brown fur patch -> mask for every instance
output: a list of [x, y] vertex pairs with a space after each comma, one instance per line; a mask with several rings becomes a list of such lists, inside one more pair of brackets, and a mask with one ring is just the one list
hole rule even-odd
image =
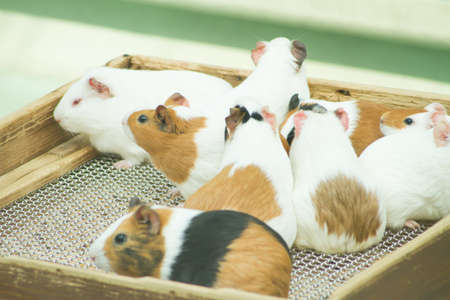
[[285, 138], [280, 134], [279, 136], [283, 147], [288, 155], [289, 155], [290, 148], [289, 144]]
[[410, 109], [400, 109], [388, 111], [383, 114], [382, 117], [383, 124], [387, 126], [396, 128], [401, 129], [405, 127], [404, 119], [413, 114], [427, 112], [425, 109], [416, 109], [412, 108]]
[[[155, 235], [149, 235], [148, 225], [138, 223], [136, 218], [132, 216], [123, 221], [111, 236], [106, 240], [104, 250], [113, 271], [119, 274], [134, 277], [150, 276], [160, 278], [161, 265], [165, 252], [165, 239], [161, 234]], [[160, 219], [160, 233], [168, 222], [172, 213], [172, 209], [159, 209], [155, 210], [158, 214]], [[122, 244], [116, 244], [114, 241], [115, 236], [121, 232], [127, 236], [126, 241]], [[130, 212], [134, 212], [139, 206], [130, 209]]]
[[383, 136], [383, 135], [379, 128], [379, 124], [381, 115], [390, 109], [384, 105], [368, 101], [358, 101], [357, 104], [359, 111], [359, 119], [358, 124], [350, 138], [354, 149], [357, 156], [359, 156], [366, 147], [374, 141], [379, 138]]
[[281, 130], [285, 125], [287, 121], [290, 117], [292, 115], [297, 112], [298, 112], [298, 109], [294, 109], [294, 110], [289, 111], [286, 115], [284, 119], [280, 125], [279, 128], [280, 132]]
[[354, 178], [350, 178], [341, 174], [333, 178], [326, 181], [322, 181], [317, 187], [312, 199], [316, 209], [316, 220], [323, 229], [326, 224], [329, 235], [334, 233], [338, 236], [345, 234], [353, 236], [358, 243], [366, 241], [370, 236], [375, 236], [377, 231], [381, 224], [378, 214], [379, 209], [377, 197], [374, 193], [370, 192], [359, 182]]
[[[171, 120], [162, 124], [161, 120], [156, 116], [155, 110], [146, 110], [135, 112], [129, 117], [128, 122], [129, 127], [133, 134], [137, 144], [150, 154], [153, 165], [166, 174], [168, 178], [177, 183], [182, 183], [187, 180], [191, 170], [197, 158], [197, 146], [194, 141], [195, 135], [200, 129], [206, 126], [206, 117], [198, 117], [187, 120], [177, 117], [174, 110], [167, 108], [167, 118]], [[148, 119], [146, 123], [141, 124], [137, 120], [141, 114], [147, 115]]]
[[242, 233], [240, 237], [232, 242], [229, 246], [230, 251], [225, 256], [219, 267], [219, 272], [214, 287], [219, 288], [233, 288], [261, 294], [283, 297], [288, 297], [291, 268], [291, 261], [288, 252], [273, 235], [260, 225], [253, 223], [249, 223], [249, 225]]
[[226, 209], [238, 211], [246, 213], [266, 222], [280, 215], [281, 210], [276, 201], [274, 188], [271, 182], [266, 176], [258, 167], [251, 165], [241, 168], [236, 169], [232, 177], [228, 176], [233, 165], [228, 165], [217, 175], [210, 181], [203, 186], [187, 199], [184, 205], [185, 208], [197, 209], [207, 211], [221, 209]]

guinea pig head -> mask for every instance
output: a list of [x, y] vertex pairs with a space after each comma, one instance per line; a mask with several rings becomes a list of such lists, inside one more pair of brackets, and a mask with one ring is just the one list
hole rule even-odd
[[73, 84], [60, 100], [54, 111], [54, 120], [59, 123], [62, 128], [73, 133], [95, 134], [101, 131], [104, 123], [109, 121], [108, 114], [108, 105], [114, 98], [110, 86], [94, 77], [87, 77]]
[[298, 71], [300, 69], [306, 57], [306, 46], [301, 42], [297, 40], [290, 41], [290, 40], [284, 37], [279, 37], [269, 41], [271, 42], [260, 41], [256, 43], [256, 47], [251, 51], [251, 56], [253, 61], [256, 66], [260, 63], [264, 61], [273, 61], [277, 62], [281, 59], [289, 59], [295, 63]]
[[184, 106], [168, 107], [164, 105], [160, 105], [153, 109], [136, 111], [125, 117], [122, 123], [126, 132], [136, 143], [147, 151], [151, 156], [158, 153], [162, 153], [171, 147], [177, 147], [177, 143], [188, 135], [205, 125], [200, 121], [201, 117], [195, 117], [190, 109]]
[[154, 210], [136, 200], [131, 200], [128, 214], [120, 218], [106, 229], [102, 234], [91, 246], [88, 253], [94, 261], [97, 267], [106, 271], [112, 271], [119, 274], [136, 277], [147, 276], [159, 277], [160, 267], [165, 251], [164, 237], [161, 233], [162, 227], [170, 213], [170, 209], [164, 209]]
[[[274, 114], [269, 111], [267, 107], [260, 107], [249, 104], [251, 106], [243, 106], [237, 105], [230, 109], [230, 113], [225, 119], [226, 126], [225, 129], [225, 141], [231, 141], [237, 130], [238, 131], [246, 131], [249, 136], [257, 134], [254, 127], [261, 124], [265, 124], [270, 125], [264, 127], [270, 128], [273, 133], [277, 135], [276, 124], [276, 118]], [[258, 131], [260, 133], [262, 131]]]

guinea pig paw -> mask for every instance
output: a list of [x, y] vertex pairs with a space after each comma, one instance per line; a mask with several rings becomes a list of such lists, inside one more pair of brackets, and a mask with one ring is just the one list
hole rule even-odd
[[416, 230], [420, 229], [420, 224], [413, 220], [407, 220], [404, 225], [405, 226], [412, 229], [412, 230]]
[[132, 167], [133, 165], [130, 161], [126, 160], [121, 160], [113, 164], [114, 167], [118, 169], [128, 169]]
[[168, 197], [169, 195], [170, 200], [173, 200], [178, 197], [182, 196], [182, 195], [178, 188], [174, 187], [172, 188], [170, 188], [168, 192]]

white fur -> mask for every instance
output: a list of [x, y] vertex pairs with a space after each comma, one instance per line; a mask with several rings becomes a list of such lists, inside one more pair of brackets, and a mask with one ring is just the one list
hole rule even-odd
[[416, 220], [425, 219], [436, 220], [450, 213], [450, 146], [436, 147], [433, 135], [433, 129], [418, 129], [414, 130], [405, 130], [393, 135], [386, 136], [372, 143], [361, 155], [359, 159], [379, 190], [387, 212], [387, 222], [389, 227], [398, 228], [403, 226], [407, 220]]
[[[208, 104], [215, 98], [231, 89], [230, 84], [219, 78], [200, 73], [188, 71], [144, 71], [119, 69], [104, 67], [99, 67], [85, 74], [83, 78], [73, 84], [66, 93], [56, 107], [54, 113], [54, 118], [60, 121], [60, 125], [69, 132], [86, 134], [94, 147], [101, 152], [117, 153], [134, 165], [148, 159], [148, 154], [127, 137], [120, 125], [125, 113], [142, 106], [153, 108], [162, 103], [175, 92], [180, 92], [189, 100], [192, 107], [202, 107]], [[109, 86], [113, 97], [109, 98], [102, 98], [90, 87], [88, 81], [92, 77]], [[79, 104], [73, 107], [71, 102], [78, 98], [83, 99]]]
[[108, 271], [112, 271], [108, 259], [105, 255], [104, 249], [106, 240], [111, 236], [125, 219], [129, 218], [133, 214], [129, 213], [129, 214], [123, 216], [117, 220], [106, 229], [93, 243], [90, 247], [88, 251], [88, 255], [94, 259], [96, 266], [103, 270]]
[[353, 236], [329, 234], [327, 228], [323, 228], [316, 222], [316, 212], [311, 197], [315, 192], [319, 183], [332, 178], [341, 173], [350, 178], [355, 178], [369, 190], [373, 191], [360, 168], [357, 158], [350, 141], [342, 125], [332, 111], [322, 114], [306, 111], [307, 118], [304, 123], [299, 136], [294, 138], [290, 151], [291, 164], [294, 176], [294, 204], [297, 221], [297, 237], [295, 243], [296, 247], [308, 247], [327, 252], [337, 252], [358, 251], [366, 248], [381, 240], [385, 227], [385, 212], [380, 202], [378, 216], [380, 217], [381, 225], [376, 235], [361, 243], [357, 243]]
[[[288, 157], [281, 143], [278, 132], [274, 132], [273, 128], [265, 121], [259, 121], [251, 118], [244, 124], [240, 124], [231, 138], [226, 144], [221, 169], [233, 163], [229, 176], [233, 176], [236, 169], [252, 165], [258, 167], [268, 178], [273, 185], [275, 192], [275, 199], [281, 210], [281, 215], [271, 220], [266, 223], [284, 238], [289, 248], [293, 244], [296, 234], [296, 224], [295, 215], [293, 211], [292, 195], [293, 181], [292, 174]], [[255, 111], [261, 113], [261, 106], [248, 103], [246, 107], [250, 114]], [[258, 205], [258, 199], [254, 199], [255, 205]]]
[[270, 111], [274, 112], [277, 118], [278, 124], [280, 124], [288, 109], [288, 104], [292, 95], [298, 93], [303, 99], [309, 99], [310, 95], [309, 88], [306, 79], [306, 69], [304, 61], [299, 71], [294, 57], [291, 53], [292, 42], [284, 37], [280, 37], [274, 39], [269, 42], [265, 42], [266, 46], [265, 52], [260, 59], [256, 68], [249, 77], [231, 92], [227, 95], [227, 99], [234, 98], [234, 104], [238, 104], [245, 105], [247, 101], [269, 106]]
[[[347, 112], [349, 119], [349, 126], [346, 132], [347, 136], [351, 136], [358, 125], [359, 117], [359, 109], [357, 105], [357, 100], [352, 100], [340, 102], [335, 102], [311, 98], [305, 102], [310, 103], [316, 103], [321, 105], [329, 111], [333, 111], [339, 108], [343, 108]], [[280, 130], [281, 135], [285, 138], [287, 138], [287, 136], [294, 126], [293, 118], [295, 114], [292, 114], [288, 119]]]

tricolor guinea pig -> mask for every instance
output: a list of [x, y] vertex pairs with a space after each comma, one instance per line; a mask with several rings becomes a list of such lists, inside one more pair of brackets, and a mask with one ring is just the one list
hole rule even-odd
[[243, 213], [223, 210], [206, 212], [181, 208], [148, 207], [133, 199], [130, 203], [129, 213], [110, 225], [106, 230], [90, 247], [89, 254], [99, 268], [123, 275], [135, 277], [149, 276], [169, 280], [215, 288], [233, 288], [256, 293], [276, 296], [287, 297], [290, 283], [291, 262], [286, 244], [278, 234], [258, 219]]
[[370, 101], [354, 100], [339, 102], [335, 102], [310, 98], [309, 100], [299, 97], [299, 94], [293, 94], [289, 102], [288, 112], [280, 126], [280, 130], [282, 137], [286, 139], [288, 144], [290, 145], [294, 136], [294, 124], [293, 120], [295, 113], [299, 110], [311, 110], [317, 103], [329, 110], [335, 110], [340, 107], [347, 112], [348, 118], [348, 129], [345, 131], [350, 138], [353, 148], [358, 156], [367, 146], [377, 139], [383, 136], [379, 124], [381, 115], [391, 109], [384, 105]]
[[[432, 103], [422, 108], [417, 108], [399, 109], [391, 110], [386, 112], [381, 116], [380, 123], [380, 129], [383, 134], [386, 135], [397, 133], [402, 130], [409, 129], [414, 129], [419, 128], [424, 129], [428, 129], [432, 128], [433, 124], [432, 119], [433, 114], [437, 112], [442, 112], [446, 113], [445, 107], [439, 103]], [[450, 117], [448, 115], [446, 120], [450, 121]]]
[[230, 84], [220, 78], [200, 73], [188, 71], [162, 71], [130, 70], [102, 67], [88, 72], [78, 81], [73, 84], [61, 99], [54, 111], [54, 118], [64, 129], [73, 133], [81, 133], [87, 135], [92, 145], [99, 151], [119, 154], [124, 160], [117, 162], [115, 166], [121, 168], [129, 167], [148, 159], [148, 154], [140, 147], [131, 141], [125, 134], [121, 128], [121, 122], [125, 113], [142, 106], [154, 108], [162, 100], [177, 91], [191, 98], [191, 106], [203, 107], [205, 104], [204, 100], [223, 94], [231, 89]]
[[299, 93], [303, 95], [306, 99], [309, 98], [309, 89], [306, 78], [306, 73], [304, 62], [306, 55], [306, 48], [304, 44], [296, 40], [291, 41], [283, 37], [279, 37], [267, 42], [256, 42], [256, 48], [252, 50], [252, 59], [256, 66], [255, 70], [251, 73], [249, 77], [236, 88], [226, 95], [227, 102], [231, 102], [237, 105], [246, 105], [247, 101], [269, 107], [268, 108], [276, 115], [278, 123], [282, 121], [284, 116], [287, 112], [288, 103], [292, 94]]
[[331, 111], [316, 103], [310, 110], [296, 112], [293, 118], [295, 129], [289, 154], [294, 178], [294, 193], [293, 200], [297, 221], [297, 234], [295, 245], [301, 248], [306, 247], [329, 253], [359, 251], [374, 245], [382, 239], [386, 223], [385, 211], [375, 189], [367, 179], [359, 163], [347, 133], [349, 117], [346, 111], [341, 108]]
[[165, 174], [177, 187], [182, 195], [187, 198], [201, 186], [217, 174], [220, 164], [224, 147], [223, 136], [223, 123], [218, 121], [215, 115], [199, 113], [188, 107], [188, 100], [183, 97], [187, 104], [183, 105], [179, 104], [172, 106], [158, 105], [156, 109], [140, 110], [125, 116], [123, 123], [124, 132], [138, 145], [148, 153], [154, 166]]
[[296, 236], [296, 219], [293, 211], [292, 196], [293, 180], [289, 159], [279, 137], [275, 115], [259, 105], [247, 103], [247, 106], [237, 106], [230, 109], [230, 115], [226, 117], [225, 138], [225, 146], [220, 172], [185, 201], [184, 207], [202, 210], [212, 210], [223, 209], [240, 211], [251, 215], [265, 222], [282, 236], [290, 248]]
[[432, 129], [418, 128], [414, 130], [401, 130], [397, 133], [383, 137], [372, 144], [363, 152], [359, 158], [367, 174], [371, 175], [371, 181], [377, 185], [387, 213], [387, 225], [395, 229], [405, 226], [413, 228], [419, 227], [415, 220], [436, 220], [450, 213], [450, 147], [449, 142], [450, 124], [445, 113], [441, 111], [434, 114], [432, 118]]

